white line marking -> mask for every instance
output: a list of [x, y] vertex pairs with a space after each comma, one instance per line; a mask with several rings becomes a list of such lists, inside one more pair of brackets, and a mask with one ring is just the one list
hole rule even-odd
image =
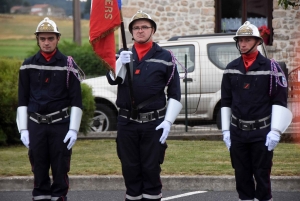
[[184, 197], [196, 194], [205, 193], [208, 191], [193, 191], [195, 192], [191, 192], [178, 195], [164, 198], [162, 198], [162, 201], [170, 200], [175, 199], [182, 197]]

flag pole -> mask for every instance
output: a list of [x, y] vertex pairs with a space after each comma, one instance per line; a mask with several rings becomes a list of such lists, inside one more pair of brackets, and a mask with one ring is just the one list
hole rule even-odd
[[126, 40], [125, 31], [123, 19], [122, 12], [120, 8], [121, 25], [120, 26], [121, 30], [121, 34], [122, 40], [123, 48], [126, 52], [128, 50]]
[[[128, 76], [129, 87], [131, 102], [132, 109], [131, 110], [131, 116], [133, 119], [137, 119], [137, 108], [136, 110], [133, 94], [132, 78], [131, 75], [133, 75], [133, 72], [131, 72], [129, 63], [126, 63], [127, 76]], [[123, 45], [123, 50], [128, 51], [126, 40], [124, 24], [123, 19], [122, 12], [120, 8], [121, 25], [120, 25], [122, 41]]]

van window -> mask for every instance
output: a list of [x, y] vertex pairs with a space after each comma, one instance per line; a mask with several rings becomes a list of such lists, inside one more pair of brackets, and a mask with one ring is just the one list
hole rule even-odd
[[223, 70], [226, 68], [227, 64], [240, 56], [240, 54], [236, 47], [236, 46], [235, 42], [231, 42], [229, 43], [211, 43], [207, 45], [208, 51], [207, 49], [209, 59], [214, 65]]
[[[163, 47], [164, 49], [171, 50], [178, 61], [177, 64], [177, 69], [179, 73], [184, 73], [185, 61], [185, 55], [187, 55], [187, 72], [193, 72], [195, 67], [195, 49], [194, 45], [184, 45], [180, 46], [165, 46]], [[181, 66], [182, 64], [182, 68]]]

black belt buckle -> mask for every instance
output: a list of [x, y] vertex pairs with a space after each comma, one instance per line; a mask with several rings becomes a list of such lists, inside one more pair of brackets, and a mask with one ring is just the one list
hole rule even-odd
[[238, 127], [243, 130], [247, 131], [254, 130], [254, 128], [255, 128], [253, 123], [244, 123], [239, 120], [238, 121]]
[[148, 121], [152, 120], [152, 113], [148, 113], [144, 114], [140, 113], [139, 118], [140, 121]]
[[38, 123], [45, 123], [49, 124], [52, 123], [52, 116], [38, 115], [37, 113], [37, 119]]

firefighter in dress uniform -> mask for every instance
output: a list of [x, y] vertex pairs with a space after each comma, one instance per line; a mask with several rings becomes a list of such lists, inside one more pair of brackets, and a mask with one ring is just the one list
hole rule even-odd
[[268, 59], [261, 55], [257, 48], [263, 41], [256, 26], [247, 21], [237, 30], [234, 40], [242, 56], [229, 63], [224, 71], [221, 88], [221, 113], [223, 140], [230, 152], [232, 166], [235, 170], [236, 188], [239, 196], [239, 200], [252, 200], [267, 201], [272, 200], [270, 175], [271, 171], [273, 154], [274, 149], [280, 141], [280, 136], [285, 130], [291, 122], [292, 116], [291, 112], [287, 108], [287, 85], [285, 76], [277, 62]]
[[[61, 35], [57, 27], [55, 22], [46, 17], [38, 25], [35, 33], [38, 45], [41, 49], [35, 55], [24, 61], [20, 69], [19, 74], [17, 121], [18, 129], [21, 135], [21, 140], [26, 147], [29, 148], [29, 158], [34, 176], [34, 187], [32, 192], [33, 200], [46, 201], [55, 200], [64, 201], [68, 200], [66, 196], [69, 188], [69, 181], [68, 174], [70, 167], [72, 148], [77, 138], [77, 134], [80, 126], [82, 114], [82, 103], [80, 82], [78, 68], [75, 63], [71, 58], [64, 55], [58, 50], [57, 45]], [[53, 179], [52, 185], [49, 175], [50, 167]], [[68, 111], [69, 107], [71, 107], [70, 116]]]
[[[117, 131], [117, 152], [122, 165], [122, 171], [125, 182], [126, 190], [125, 200], [149, 200], [154, 201], [161, 200], [162, 195], [161, 191], [162, 187], [160, 176], [161, 169], [160, 165], [163, 163], [165, 151], [167, 147], [166, 140], [172, 124], [174, 122], [182, 107], [181, 103], [179, 102], [181, 97], [179, 75], [176, 65], [172, 63], [171, 53], [152, 41], [152, 37], [157, 28], [156, 24], [146, 12], [138, 11], [132, 18], [129, 25], [129, 30], [132, 35], [134, 42], [132, 51], [121, 51], [119, 57], [116, 62], [116, 80], [110, 71], [107, 75], [108, 82], [112, 85], [118, 85], [118, 91], [116, 103], [119, 108]], [[126, 69], [125, 64], [131, 61], [131, 55], [133, 58], [132, 77], [128, 77], [130, 73]], [[167, 94], [168, 104], [166, 108], [166, 96], [164, 90], [167, 84]], [[132, 84], [132, 92], [130, 92], [130, 79]]]

